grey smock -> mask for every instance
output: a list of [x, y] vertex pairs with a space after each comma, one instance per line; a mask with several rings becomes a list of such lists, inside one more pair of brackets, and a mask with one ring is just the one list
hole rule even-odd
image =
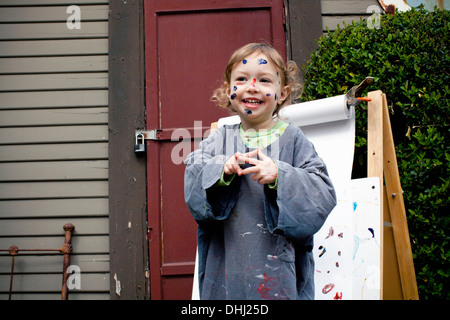
[[321, 227], [336, 204], [336, 195], [325, 165], [316, 152], [313, 145], [298, 127], [290, 124], [278, 140], [263, 149], [263, 153], [272, 158], [278, 167], [278, 176], [277, 187], [273, 189], [252, 180], [250, 175], [235, 176], [227, 187], [217, 184], [223, 173], [223, 167], [228, 158], [238, 152], [244, 153], [253, 150], [246, 147], [239, 134], [239, 124], [222, 126], [200, 143], [199, 149], [189, 154], [185, 161], [185, 200], [190, 211], [198, 226], [198, 274], [200, 299], [218, 299], [246, 300], [269, 299], [314, 299], [314, 260], [312, 252], [313, 236]]

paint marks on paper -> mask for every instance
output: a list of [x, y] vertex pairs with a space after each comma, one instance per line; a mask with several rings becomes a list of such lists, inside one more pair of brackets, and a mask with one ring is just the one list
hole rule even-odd
[[[343, 236], [351, 232], [352, 226], [352, 216], [353, 212], [351, 199], [350, 201], [340, 201], [328, 218], [324, 225], [314, 237], [315, 246], [313, 252], [315, 260], [315, 269], [316, 299], [321, 300], [333, 300], [336, 294], [340, 297], [342, 292], [343, 297], [351, 298], [351, 282], [352, 262], [351, 258], [352, 248], [352, 236]], [[344, 195], [350, 198], [351, 193]]]
[[319, 254], [319, 258], [323, 256], [325, 254], [326, 250], [327, 249], [322, 246], [321, 247], [320, 245], [319, 250], [321, 250], [321, 253]]
[[336, 292], [336, 293], [333, 299], [336, 300], [342, 300], [343, 295], [342, 292]]
[[322, 289], [322, 293], [325, 294], [329, 293], [330, 292], [334, 289], [335, 285], [336, 284], [330, 283], [326, 284]]
[[328, 234], [326, 238], [326, 239], [334, 235], [334, 228], [331, 226], [329, 229]]

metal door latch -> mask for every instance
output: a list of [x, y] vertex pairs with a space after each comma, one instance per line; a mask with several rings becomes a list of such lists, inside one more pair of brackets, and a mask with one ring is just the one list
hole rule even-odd
[[135, 135], [135, 141], [134, 152], [137, 153], [145, 153], [145, 140], [144, 136], [141, 132], [137, 132]]

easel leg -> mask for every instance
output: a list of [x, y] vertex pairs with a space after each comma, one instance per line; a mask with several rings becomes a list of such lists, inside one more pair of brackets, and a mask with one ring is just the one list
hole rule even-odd
[[384, 171], [387, 199], [391, 218], [397, 258], [403, 293], [403, 299], [408, 300], [415, 300], [419, 298], [410, 241], [402, 189], [401, 186], [395, 149], [390, 121], [388, 108], [385, 94], [383, 94], [383, 142], [384, 148], [383, 152], [384, 164]]
[[[380, 187], [381, 195], [383, 195], [384, 186], [383, 179], [383, 134], [382, 91], [376, 91], [368, 92], [368, 96], [371, 100], [368, 104], [368, 163], [368, 168], [367, 177], [378, 177], [380, 182]], [[385, 299], [383, 294], [385, 290], [384, 285], [384, 259], [383, 255], [385, 242], [381, 240], [380, 247], [381, 256], [380, 254], [380, 273], [381, 277], [380, 290], [380, 299]], [[381, 239], [384, 239], [384, 231], [383, 214], [381, 214], [380, 225], [380, 235]], [[383, 211], [384, 205], [383, 196], [380, 197], [380, 207]]]
[[382, 257], [381, 275], [382, 273], [381, 295], [382, 299], [418, 299], [418, 293], [413, 262], [405, 209], [399, 174], [386, 97], [381, 90], [369, 92], [368, 96], [371, 100], [368, 104], [368, 177], [380, 177], [380, 190], [384, 190], [380, 205], [383, 210], [383, 218], [381, 222], [382, 237], [383, 239], [381, 247]]

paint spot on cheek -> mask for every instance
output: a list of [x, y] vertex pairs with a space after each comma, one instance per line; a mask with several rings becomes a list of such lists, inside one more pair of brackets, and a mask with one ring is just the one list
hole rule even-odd
[[270, 97], [272, 95], [269, 93], [265, 95], [268, 97]]
[[237, 90], [237, 86], [234, 86], [233, 89], [233, 91], [236, 91]]
[[246, 58], [245, 60], [244, 58], [242, 62], [244, 63], [242, 64], [244, 64], [248, 63], [247, 62]]
[[276, 92], [275, 95], [274, 100], [277, 101], [278, 99]]
[[234, 92], [230, 97], [231, 100], [234, 100], [236, 96], [236, 95]]

